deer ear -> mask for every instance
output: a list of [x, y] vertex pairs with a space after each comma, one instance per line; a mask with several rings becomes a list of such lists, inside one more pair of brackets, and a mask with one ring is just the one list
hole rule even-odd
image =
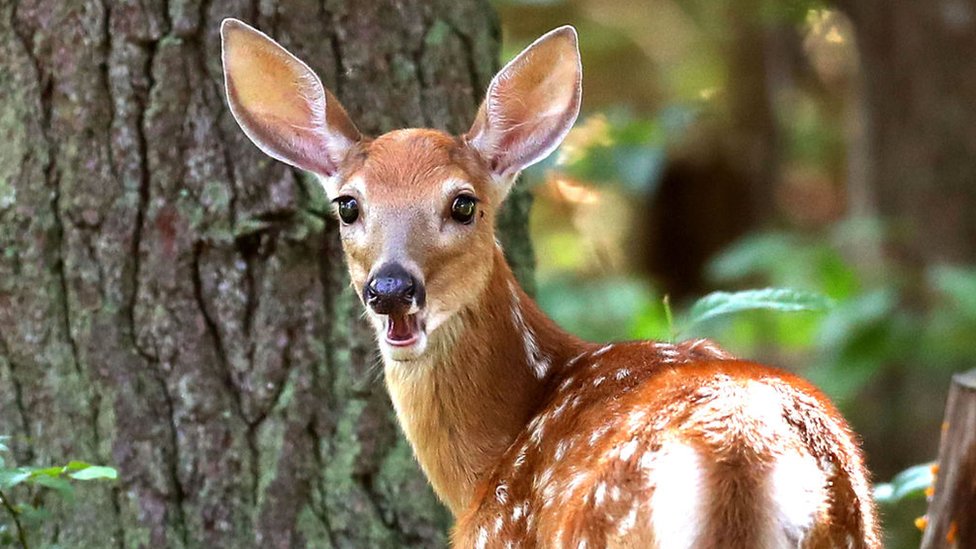
[[493, 79], [473, 125], [466, 136], [467, 142], [483, 156], [495, 176], [510, 181], [523, 169], [545, 158], [560, 144], [576, 120], [580, 108], [582, 73], [577, 34], [572, 26], [563, 26], [547, 33], [528, 47], [502, 69]]
[[231, 112], [247, 136], [265, 153], [290, 165], [328, 177], [334, 175], [349, 148], [361, 139], [360, 134], [340, 104], [309, 67], [265, 34], [236, 19], [227, 18], [221, 23], [222, 58], [226, 92]]

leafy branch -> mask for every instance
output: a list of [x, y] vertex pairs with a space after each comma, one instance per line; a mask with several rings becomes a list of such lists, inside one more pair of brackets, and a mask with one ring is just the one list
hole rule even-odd
[[[117, 470], [111, 467], [94, 465], [81, 461], [73, 460], [62, 466], [44, 467], [32, 467], [28, 466], [8, 467], [1, 453], [10, 451], [6, 443], [9, 437], [0, 435], [0, 500], [4, 509], [11, 518], [19, 544], [25, 549], [29, 548], [26, 528], [22, 518], [42, 519], [45, 515], [40, 509], [25, 503], [17, 503], [9, 497], [17, 486], [22, 486], [53, 489], [64, 497], [70, 498], [74, 495], [71, 481], [115, 480], [119, 477]], [[0, 527], [0, 545], [10, 545], [14, 539]]]
[[[676, 329], [678, 333], [685, 332], [696, 326], [721, 316], [749, 311], [762, 310], [777, 312], [816, 312], [828, 310], [832, 305], [832, 301], [827, 297], [819, 293], [787, 288], [765, 288], [731, 292], [713, 292], [699, 299], [691, 306], [683, 325]], [[669, 326], [673, 324], [669, 305], [665, 302]]]

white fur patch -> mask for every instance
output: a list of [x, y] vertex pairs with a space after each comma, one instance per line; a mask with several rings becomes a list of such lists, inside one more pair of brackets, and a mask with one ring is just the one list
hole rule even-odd
[[475, 547], [478, 549], [485, 549], [488, 539], [488, 533], [486, 528], [483, 527], [479, 529]]
[[763, 547], [776, 547], [797, 546], [813, 526], [818, 514], [827, 506], [827, 478], [815, 459], [807, 452], [791, 452], [778, 457], [774, 463], [767, 482], [769, 508], [772, 512], [765, 536]]
[[602, 347], [593, 353], [592, 358], [596, 358], [604, 354], [610, 350], [614, 345], [612, 344], [607, 344]]
[[522, 314], [519, 294], [514, 282], [510, 282], [509, 284], [513, 301], [511, 310], [513, 319], [513, 323], [518, 331], [522, 333], [523, 337], [523, 344], [527, 362], [534, 374], [538, 379], [542, 379], [546, 374], [550, 366], [550, 358], [542, 354], [537, 341], [535, 335], [527, 325]]
[[652, 511], [651, 523], [658, 546], [670, 549], [696, 548], [702, 525], [703, 503], [708, 496], [705, 492], [705, 482], [701, 456], [694, 448], [682, 442], [672, 441], [664, 444], [655, 457], [649, 480], [655, 488], [650, 502]]

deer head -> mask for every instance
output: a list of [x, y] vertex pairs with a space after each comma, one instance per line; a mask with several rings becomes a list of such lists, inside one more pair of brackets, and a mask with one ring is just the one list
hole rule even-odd
[[385, 358], [397, 361], [415, 360], [427, 351], [429, 341], [462, 310], [475, 304], [491, 277], [496, 244], [493, 225], [496, 213], [520, 171], [550, 154], [561, 142], [578, 116], [581, 98], [581, 66], [575, 29], [567, 26], [551, 31], [529, 46], [494, 77], [470, 130], [461, 137], [430, 129], [396, 130], [371, 139], [360, 134], [341, 105], [309, 67], [266, 35], [237, 20], [226, 20], [221, 27], [226, 91], [232, 113], [248, 137], [265, 153], [292, 166], [314, 173], [322, 183], [340, 221], [340, 233], [353, 286], [366, 307]]

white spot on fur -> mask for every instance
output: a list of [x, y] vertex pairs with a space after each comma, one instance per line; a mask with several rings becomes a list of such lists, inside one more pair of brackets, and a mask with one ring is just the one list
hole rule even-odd
[[606, 491], [607, 487], [606, 483], [602, 481], [598, 483], [594, 492], [594, 501], [597, 506], [602, 505], [606, 495]]
[[610, 424], [604, 424], [599, 428], [591, 433], [589, 440], [589, 445], [592, 446], [610, 430]]
[[503, 526], [504, 522], [504, 520], [502, 516], [498, 516], [496, 519], [494, 527], [494, 533], [497, 534], [500, 532]]
[[569, 388], [572, 384], [574, 380], [573, 376], [571, 376], [567, 378], [560, 384], [558, 391], [562, 392]]
[[593, 353], [592, 358], [596, 358], [601, 356], [610, 350], [614, 345], [612, 344], [607, 344], [599, 349]]
[[516, 470], [521, 467], [525, 463], [526, 459], [527, 447], [523, 445], [513, 461], [513, 469]]
[[548, 356], [543, 355], [538, 345], [535, 335], [527, 325], [522, 314], [519, 294], [514, 282], [510, 281], [509, 286], [512, 296], [513, 301], [511, 310], [513, 318], [513, 323], [518, 331], [523, 334], [523, 344], [527, 363], [537, 378], [542, 379], [546, 374], [550, 365], [550, 360]]
[[630, 375], [630, 370], [626, 368], [622, 368], [616, 372], [614, 376], [616, 380], [621, 380]]
[[564, 398], [552, 413], [553, 419], [559, 418], [569, 403], [569, 397]]
[[635, 438], [633, 438], [621, 448], [619, 458], [624, 461], [629, 460], [634, 454], [637, 448], [638, 444], [638, 440]]
[[[632, 505], [630, 511], [618, 525], [618, 534], [623, 535], [630, 531], [636, 524], [636, 520], [639, 506], [639, 502], [635, 501]], [[670, 548], [671, 546], [659, 542], [662, 540], [658, 539], [659, 547], [666, 547]]]
[[655, 488], [649, 504], [652, 510], [651, 523], [654, 532], [654, 536], [660, 547], [679, 549], [696, 547], [702, 525], [699, 520], [703, 513], [702, 504], [708, 496], [705, 492], [705, 474], [702, 468], [702, 458], [694, 448], [682, 442], [667, 442], [658, 452], [656, 462], [650, 474], [650, 482]]
[[632, 431], [637, 429], [645, 425], [646, 412], [642, 410], [638, 410], [629, 414], [628, 419], [628, 428]]
[[563, 545], [563, 539], [565, 535], [565, 530], [561, 528], [557, 531], [555, 538], [555, 542], [553, 546], [554, 549], [562, 549]]
[[569, 446], [569, 440], [562, 440], [557, 446], [555, 451], [554, 456], [557, 461], [562, 459], [564, 457], [567, 450]]
[[536, 491], [542, 490], [546, 490], [551, 485], [551, 481], [554, 470], [552, 466], [548, 466], [540, 475], [537, 475], [534, 479], [534, 487]]
[[564, 497], [571, 498], [579, 488], [586, 480], [589, 475], [586, 471], [581, 471], [574, 474], [567, 485], [564, 493]]
[[488, 536], [487, 528], [481, 527], [478, 532], [478, 534], [475, 545], [476, 549], [485, 549], [487, 544]]
[[601, 375], [600, 375], [593, 380], [593, 387], [597, 387], [601, 384], [602, 384], [605, 379], [605, 376]]
[[648, 471], [653, 467], [655, 459], [655, 452], [652, 450], [647, 450], [641, 457], [638, 462], [638, 466], [643, 470]]
[[524, 501], [523, 503], [514, 507], [512, 513], [512, 521], [515, 522], [521, 519], [525, 515], [528, 506], [528, 502]]
[[547, 414], [543, 413], [535, 418], [530, 425], [530, 440], [536, 445], [540, 444], [544, 433], [544, 424], [547, 419]]

